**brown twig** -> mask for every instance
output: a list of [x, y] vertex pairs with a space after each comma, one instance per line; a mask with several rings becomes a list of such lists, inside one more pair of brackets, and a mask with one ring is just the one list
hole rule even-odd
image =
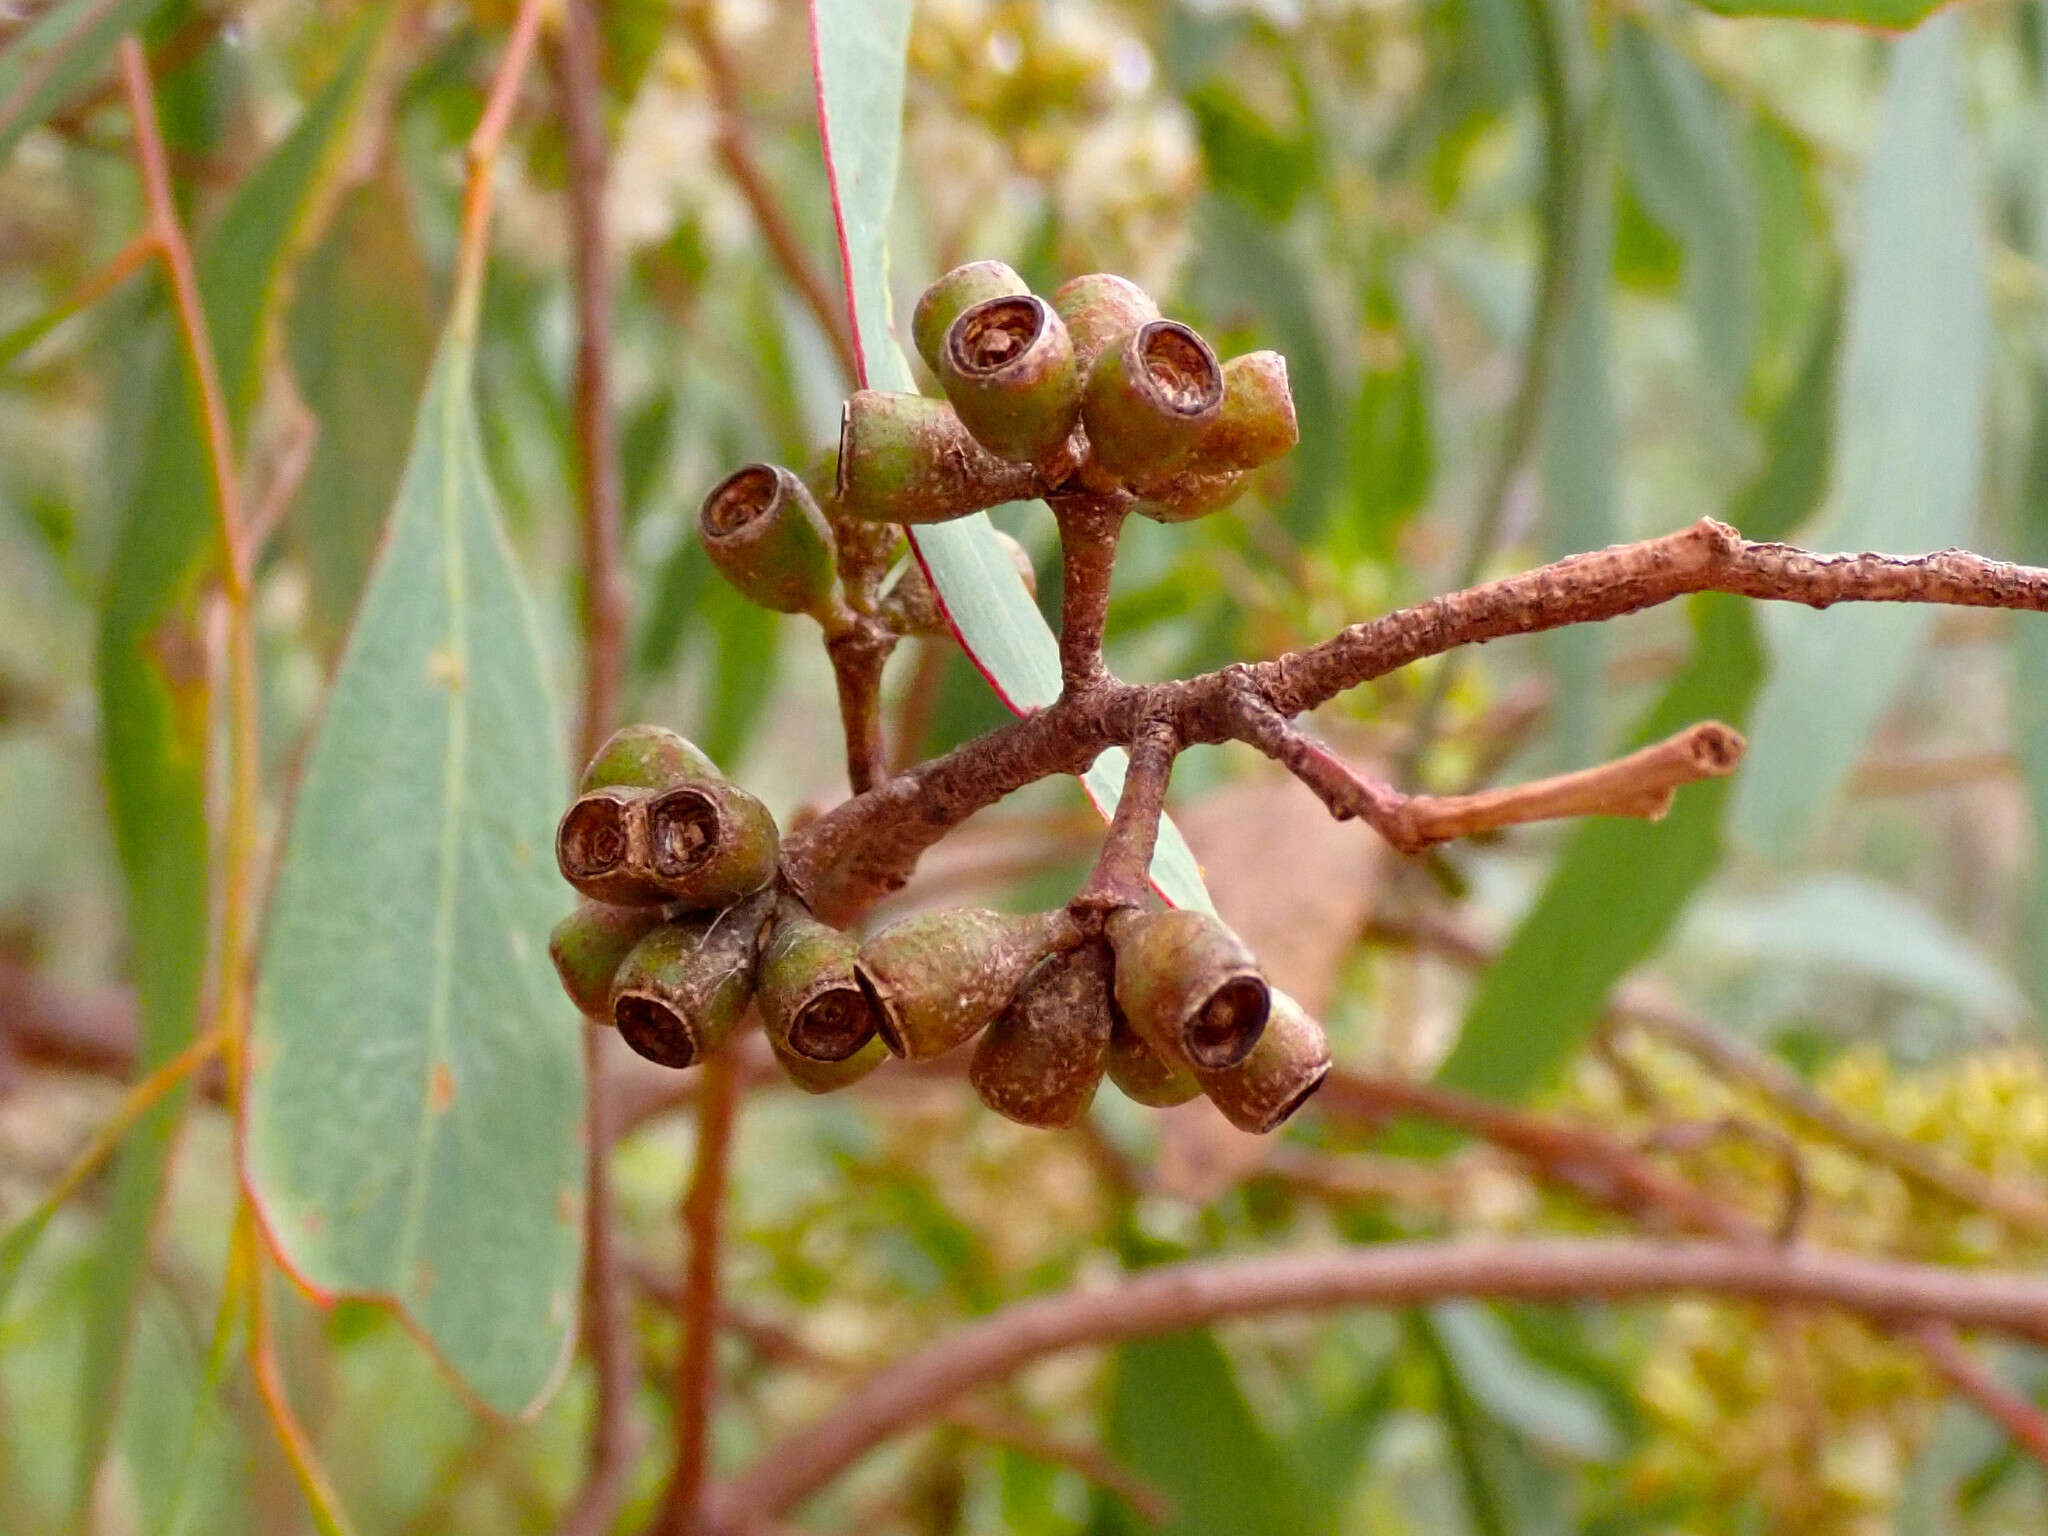
[[729, 1052], [715, 1055], [699, 1070], [698, 1127], [695, 1164], [681, 1210], [690, 1246], [678, 1313], [681, 1341], [676, 1369], [675, 1410], [676, 1463], [651, 1532], [656, 1536], [695, 1536], [701, 1527], [708, 1456], [708, 1435], [715, 1391], [715, 1356], [723, 1209], [729, 1156], [739, 1095], [738, 1070]]
[[1646, 1150], [1679, 1152], [1695, 1150], [1719, 1141], [1745, 1140], [1764, 1147], [1779, 1163], [1785, 1192], [1779, 1217], [1772, 1229], [1772, 1240], [1782, 1245], [1796, 1241], [1808, 1210], [1810, 1195], [1804, 1159], [1795, 1140], [1780, 1130], [1740, 1116], [1723, 1116], [1704, 1121], [1671, 1122], [1659, 1125], [1644, 1144]]
[[1055, 498], [1050, 503], [1059, 525], [1063, 575], [1059, 645], [1064, 694], [1078, 696], [1109, 680], [1102, 649], [1105, 634], [1114, 560], [1127, 507], [1113, 498], [1082, 495]]
[[906, 881], [922, 851], [976, 811], [1039, 778], [1082, 771], [1108, 745], [1127, 745], [1150, 722], [1169, 721], [1187, 745], [1243, 739], [1247, 699], [1287, 720], [1365, 682], [1459, 646], [1624, 616], [1695, 592], [1714, 591], [1823, 608], [1844, 601], [1912, 602], [2048, 611], [2048, 570], [2001, 563], [1957, 550], [1911, 559], [1876, 554], [1816, 555], [1789, 546], [1746, 541], [1733, 529], [1709, 519], [1664, 537], [1585, 554], [1349, 627], [1322, 643], [1263, 662], [1239, 665], [1170, 684], [1126, 685], [1108, 678], [857, 796], [792, 836], [785, 846], [785, 871], [821, 912], [857, 914]]
[[1064, 1467], [1120, 1499], [1147, 1525], [1163, 1525], [1172, 1517], [1173, 1506], [1161, 1490], [1123, 1465], [1097, 1444], [1054, 1436], [1027, 1419], [987, 1405], [969, 1402], [958, 1404], [944, 1415], [943, 1422], [959, 1427], [983, 1441], [1051, 1465]]
[[827, 639], [826, 648], [833, 668], [845, 743], [848, 776], [853, 794], [865, 793], [888, 777], [888, 755], [880, 693], [884, 668], [898, 638], [873, 618], [849, 614], [841, 627]]
[[1147, 729], [1132, 747], [1125, 783], [1094, 870], [1071, 904], [1076, 912], [1100, 912], [1143, 905], [1168, 784], [1179, 746], [1170, 725], [1157, 725]]
[[[566, 0], [551, 60], [567, 147], [572, 279], [578, 329], [573, 401], [577, 463], [584, 672], [578, 731], [578, 762], [591, 759], [618, 722], [626, 672], [628, 601], [622, 549], [622, 492], [611, 378], [612, 281], [605, 215], [608, 169], [600, 72], [602, 40], [590, 0]], [[611, 1102], [603, 1080], [604, 1030], [585, 1025], [586, 1149], [584, 1332], [595, 1378], [596, 1400], [585, 1475], [561, 1522], [562, 1536], [602, 1536], [617, 1520], [643, 1439], [635, 1414], [637, 1362], [620, 1272], [616, 1212], [609, 1176]]]
[[717, 37], [707, 5], [693, 3], [683, 8], [683, 23], [705, 66], [718, 119], [716, 147], [721, 163], [746, 202], [767, 247], [784, 276], [811, 313], [831, 347], [848, 384], [859, 380], [858, 366], [843, 307], [807, 255], [793, 227], [755, 157], [732, 61]]
[[872, 1375], [848, 1393], [843, 1405], [771, 1447], [739, 1477], [713, 1490], [711, 1530], [737, 1533], [754, 1517], [776, 1518], [788, 1513], [873, 1447], [909, 1426], [925, 1421], [972, 1388], [1006, 1378], [1031, 1361], [1076, 1347], [1162, 1334], [1236, 1318], [1354, 1306], [1412, 1305], [1456, 1297], [1545, 1302], [1705, 1293], [1769, 1302], [1835, 1307], [1893, 1326], [1934, 1320], [2039, 1341], [2048, 1340], [2048, 1283], [2023, 1276], [1962, 1273], [1934, 1266], [1778, 1249], [1755, 1242], [1606, 1240], [1397, 1242], [1339, 1253], [1230, 1261], [1198, 1261], [1149, 1270], [1110, 1286], [1076, 1291], [1011, 1307]]

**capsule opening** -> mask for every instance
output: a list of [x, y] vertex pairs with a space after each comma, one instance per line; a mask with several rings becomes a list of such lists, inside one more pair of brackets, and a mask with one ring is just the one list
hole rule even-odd
[[707, 498], [701, 513], [702, 526], [707, 533], [716, 538], [730, 537], [773, 511], [781, 492], [780, 478], [772, 465], [754, 464], [739, 470], [720, 483]]
[[898, 1020], [888, 1002], [864, 968], [857, 968], [856, 977], [860, 990], [871, 1008], [877, 1034], [891, 1054], [899, 1058], [906, 1058], [908, 1053]]
[[636, 1053], [661, 1065], [685, 1069], [695, 1064], [697, 1052], [694, 1034], [677, 1011], [659, 998], [639, 993], [628, 993], [616, 998], [613, 1008], [613, 1019], [620, 1035]]
[[1195, 1065], [1217, 1071], [1238, 1064], [1255, 1048], [1264, 1030], [1270, 1008], [1270, 992], [1264, 981], [1255, 975], [1235, 976], [1222, 984], [1195, 1013], [1185, 1029], [1185, 1049]]
[[682, 875], [705, 861], [717, 848], [720, 837], [720, 820], [716, 804], [700, 790], [686, 786], [665, 794], [649, 808], [649, 832], [654, 867], [660, 875], [671, 878]]
[[574, 877], [592, 877], [614, 872], [624, 864], [631, 844], [625, 821], [625, 806], [609, 796], [597, 795], [578, 800], [564, 816], [557, 838], [559, 859], [565, 874]]
[[1222, 369], [1211, 348], [1194, 331], [1176, 321], [1152, 321], [1138, 331], [1136, 349], [1145, 375], [1165, 405], [1178, 415], [1196, 417], [1220, 410], [1224, 389]]
[[791, 1050], [810, 1060], [829, 1063], [846, 1060], [859, 1052], [877, 1032], [879, 1012], [858, 985], [839, 985], [818, 994], [802, 1007], [790, 1024], [788, 1044]]
[[995, 374], [1027, 353], [1044, 332], [1051, 311], [1038, 299], [1027, 295], [995, 298], [964, 311], [955, 324], [951, 342], [954, 364], [969, 374]]
[[1331, 1070], [1331, 1064], [1326, 1061], [1317, 1068], [1309, 1079], [1279, 1105], [1258, 1127], [1261, 1134], [1275, 1130], [1291, 1118], [1320, 1088]]

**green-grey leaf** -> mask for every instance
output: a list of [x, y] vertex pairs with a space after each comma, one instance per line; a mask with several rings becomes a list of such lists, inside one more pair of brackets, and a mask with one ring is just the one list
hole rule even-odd
[[1697, 0], [1704, 8], [1721, 15], [1775, 17], [1821, 22], [1845, 23], [1887, 31], [1904, 31], [1922, 23], [1939, 8], [1943, 0]]
[[[1966, 541], [1980, 481], [1989, 335], [1985, 258], [1958, 76], [1959, 20], [1945, 16], [1896, 46], [1869, 171], [1850, 295], [1838, 420], [1837, 511], [1815, 538], [1835, 547], [1915, 553]], [[1902, 678], [1912, 667], [1935, 610], [1911, 605], [1853, 605], [1824, 614], [1778, 606], [1765, 621], [1776, 670], [1759, 703], [1755, 739], [1736, 792], [1736, 827], [1743, 842], [1779, 860], [1795, 855], [1841, 787]]]
[[1453, 1301], [1428, 1309], [1439, 1338], [1456, 1364], [1464, 1384], [1494, 1418], [1540, 1446], [1588, 1461], [1610, 1460], [1617, 1454], [1622, 1440], [1603, 1403], [1588, 1388], [1531, 1357], [1490, 1309], [1475, 1303]]
[[484, 1405], [510, 1415], [536, 1409], [560, 1375], [572, 1336], [580, 1236], [582, 1067], [573, 1014], [560, 1003], [545, 950], [548, 929], [567, 904], [548, 852], [566, 773], [533, 616], [500, 524], [473, 412], [472, 336], [459, 309], [431, 376], [396, 508], [306, 766], [271, 912], [253, 1025], [246, 1135], [247, 1176], [283, 1260], [312, 1288], [392, 1302]]
[[0, 161], [4, 161], [25, 134], [66, 103], [109, 58], [122, 34], [142, 28], [164, 0], [66, 0], [49, 8], [0, 55]]
[[[186, 350], [180, 346], [161, 372], [133, 498], [125, 513], [100, 614], [96, 664], [110, 812], [124, 881], [144, 1072], [162, 1063], [194, 1038], [207, 947], [206, 688], [191, 607], [218, 548], [218, 507], [206, 459], [197, 387]], [[331, 81], [239, 191], [198, 255], [201, 294], [231, 421], [238, 429], [261, 384], [265, 336], [275, 319], [288, 260], [341, 157], [370, 60], [391, 10], [383, 6], [368, 15]], [[113, 1171], [102, 1244], [94, 1268], [81, 1392], [81, 1500], [88, 1493], [118, 1404], [135, 1292], [185, 1091], [181, 1088], [135, 1127]]]
[[[865, 386], [884, 390], [913, 391], [915, 379], [891, 329], [887, 287], [886, 219], [893, 196], [900, 150], [904, 61], [911, 7], [908, 0], [813, 0], [811, 10], [821, 127], [839, 222], [841, 248]], [[907, 530], [967, 652], [1011, 710], [1021, 713], [1051, 704], [1061, 691], [1057, 645], [984, 513], [949, 523]], [[1170, 818], [1162, 818], [1151, 873], [1156, 889], [1175, 906], [1213, 910], [1194, 856]], [[1126, 757], [1120, 749], [1110, 749], [1083, 776], [1084, 789], [1105, 818], [1112, 812], [1122, 789]]]
[[1685, 248], [1685, 285], [1704, 355], [1725, 391], [1738, 397], [1748, 376], [1757, 325], [1759, 272], [1756, 202], [1736, 125], [1718, 90], [1690, 61], [1636, 20], [1624, 18], [1616, 27], [1611, 53], [1616, 103], [1625, 162], [1645, 209]]

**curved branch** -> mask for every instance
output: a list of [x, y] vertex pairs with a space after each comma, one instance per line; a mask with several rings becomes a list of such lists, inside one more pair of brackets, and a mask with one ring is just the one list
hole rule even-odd
[[1751, 1242], [1558, 1241], [1398, 1242], [1355, 1252], [1250, 1260], [1190, 1262], [1151, 1270], [1112, 1286], [1019, 1304], [966, 1328], [869, 1377], [849, 1393], [842, 1407], [771, 1448], [739, 1477], [713, 1490], [708, 1530], [738, 1533], [753, 1519], [784, 1516], [871, 1449], [975, 1387], [1006, 1378], [1030, 1362], [1068, 1349], [1166, 1333], [1234, 1318], [1362, 1305], [1411, 1305], [1454, 1297], [1542, 1302], [1703, 1292], [1776, 1303], [1837, 1307], [1883, 1323], [1906, 1325], [1936, 1320], [2048, 1343], [2048, 1282], [2013, 1275], [1965, 1274], [1941, 1267], [1778, 1250]]
[[971, 815], [1032, 782], [1060, 773], [1081, 773], [1109, 745], [1129, 745], [1149, 725], [1168, 725], [1186, 746], [1249, 739], [1247, 703], [1287, 719], [1407, 665], [1468, 644], [1622, 617], [1694, 593], [1710, 591], [1824, 608], [1846, 601], [1924, 603], [2048, 612], [2048, 570], [2003, 563], [1955, 549], [1911, 559], [1872, 553], [1819, 555], [1782, 544], [1749, 542], [1727, 524], [1705, 519], [1671, 535], [1576, 556], [1349, 627], [1326, 641], [1267, 661], [1230, 667], [1177, 682], [1133, 686], [1106, 680], [857, 795], [794, 836], [785, 844], [785, 870], [821, 914], [848, 921], [907, 881], [923, 851]]

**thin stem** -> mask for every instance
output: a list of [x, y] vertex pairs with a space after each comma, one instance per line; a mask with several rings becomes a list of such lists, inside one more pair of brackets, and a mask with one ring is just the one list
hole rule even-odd
[[[608, 167], [600, 71], [602, 40], [590, 0], [565, 0], [552, 62], [567, 148], [572, 282], [579, 330], [572, 392], [579, 516], [584, 666], [576, 761], [589, 761], [618, 723], [626, 675], [628, 596], [622, 548], [622, 487], [612, 392], [611, 337], [613, 294], [605, 214]], [[592, 1361], [596, 1396], [585, 1477], [562, 1520], [562, 1536], [601, 1536], [613, 1527], [625, 1498], [643, 1439], [634, 1409], [638, 1388], [637, 1356], [620, 1265], [616, 1207], [609, 1175], [612, 1106], [603, 1075], [604, 1030], [584, 1027], [586, 1160], [584, 1298], [584, 1339]]]
[[[263, 1264], [250, 1264], [247, 1271], [251, 1366], [259, 1399], [322, 1536], [353, 1536], [353, 1528], [311, 1441], [292, 1409], [277, 1352]], [[236, 1220], [254, 1226], [253, 1208], [244, 1199]]]
[[716, 148], [724, 168], [750, 209], [770, 254], [787, 281], [811, 313], [835, 354], [847, 383], [858, 383], [860, 375], [845, 311], [804, 250], [792, 224], [756, 159], [732, 61], [715, 33], [708, 4], [685, 5], [682, 21], [705, 66], [717, 115]]
[[662, 1536], [695, 1536], [700, 1529], [708, 1460], [708, 1438], [715, 1391], [715, 1349], [719, 1315], [719, 1276], [728, 1163], [739, 1097], [738, 1063], [730, 1051], [709, 1059], [699, 1073], [697, 1156], [681, 1213], [689, 1247], [678, 1317], [681, 1333], [675, 1389], [676, 1464], [653, 1529]]
[[1109, 679], [1102, 657], [1115, 555], [1126, 510], [1118, 501], [1090, 496], [1060, 497], [1050, 502], [1059, 525], [1063, 575], [1059, 648], [1064, 694], [1078, 694]]
[[0, 365], [8, 362], [30, 349], [67, 320], [100, 302], [121, 286], [131, 276], [158, 255], [159, 245], [153, 229], [136, 235], [101, 268], [81, 282], [63, 301], [42, 315], [0, 337]]
[[1143, 904], [1167, 788], [1179, 743], [1170, 725], [1160, 724], [1148, 728], [1133, 746], [1124, 786], [1093, 872], [1071, 905], [1077, 910], [1106, 911]]
[[881, 703], [881, 685], [884, 668], [898, 638], [876, 619], [851, 615], [846, 626], [827, 640], [826, 649], [833, 667], [844, 739], [849, 783], [854, 794], [863, 794], [888, 778], [888, 754]]
[[474, 329], [486, 259], [497, 161], [547, 10], [548, 0], [521, 0], [506, 48], [491, 85], [486, 105], [464, 151], [467, 167], [456, 262], [454, 323], [465, 332]]
[[785, 1516], [878, 1443], [935, 1415], [969, 1389], [1007, 1378], [1030, 1362], [1073, 1348], [1168, 1333], [1229, 1319], [1346, 1307], [1416, 1305], [1455, 1297], [1550, 1302], [1704, 1293], [1786, 1304], [1834, 1307], [1893, 1325], [1936, 1319], [2037, 1341], [2048, 1339], [2048, 1281], [1849, 1256], [1783, 1250], [1752, 1242], [1605, 1240], [1395, 1242], [1335, 1253], [1230, 1261], [1198, 1261], [1151, 1269], [1121, 1282], [1012, 1306], [876, 1373], [851, 1390], [838, 1408], [771, 1447], [738, 1478], [714, 1491], [714, 1531], [739, 1533], [750, 1519]]

